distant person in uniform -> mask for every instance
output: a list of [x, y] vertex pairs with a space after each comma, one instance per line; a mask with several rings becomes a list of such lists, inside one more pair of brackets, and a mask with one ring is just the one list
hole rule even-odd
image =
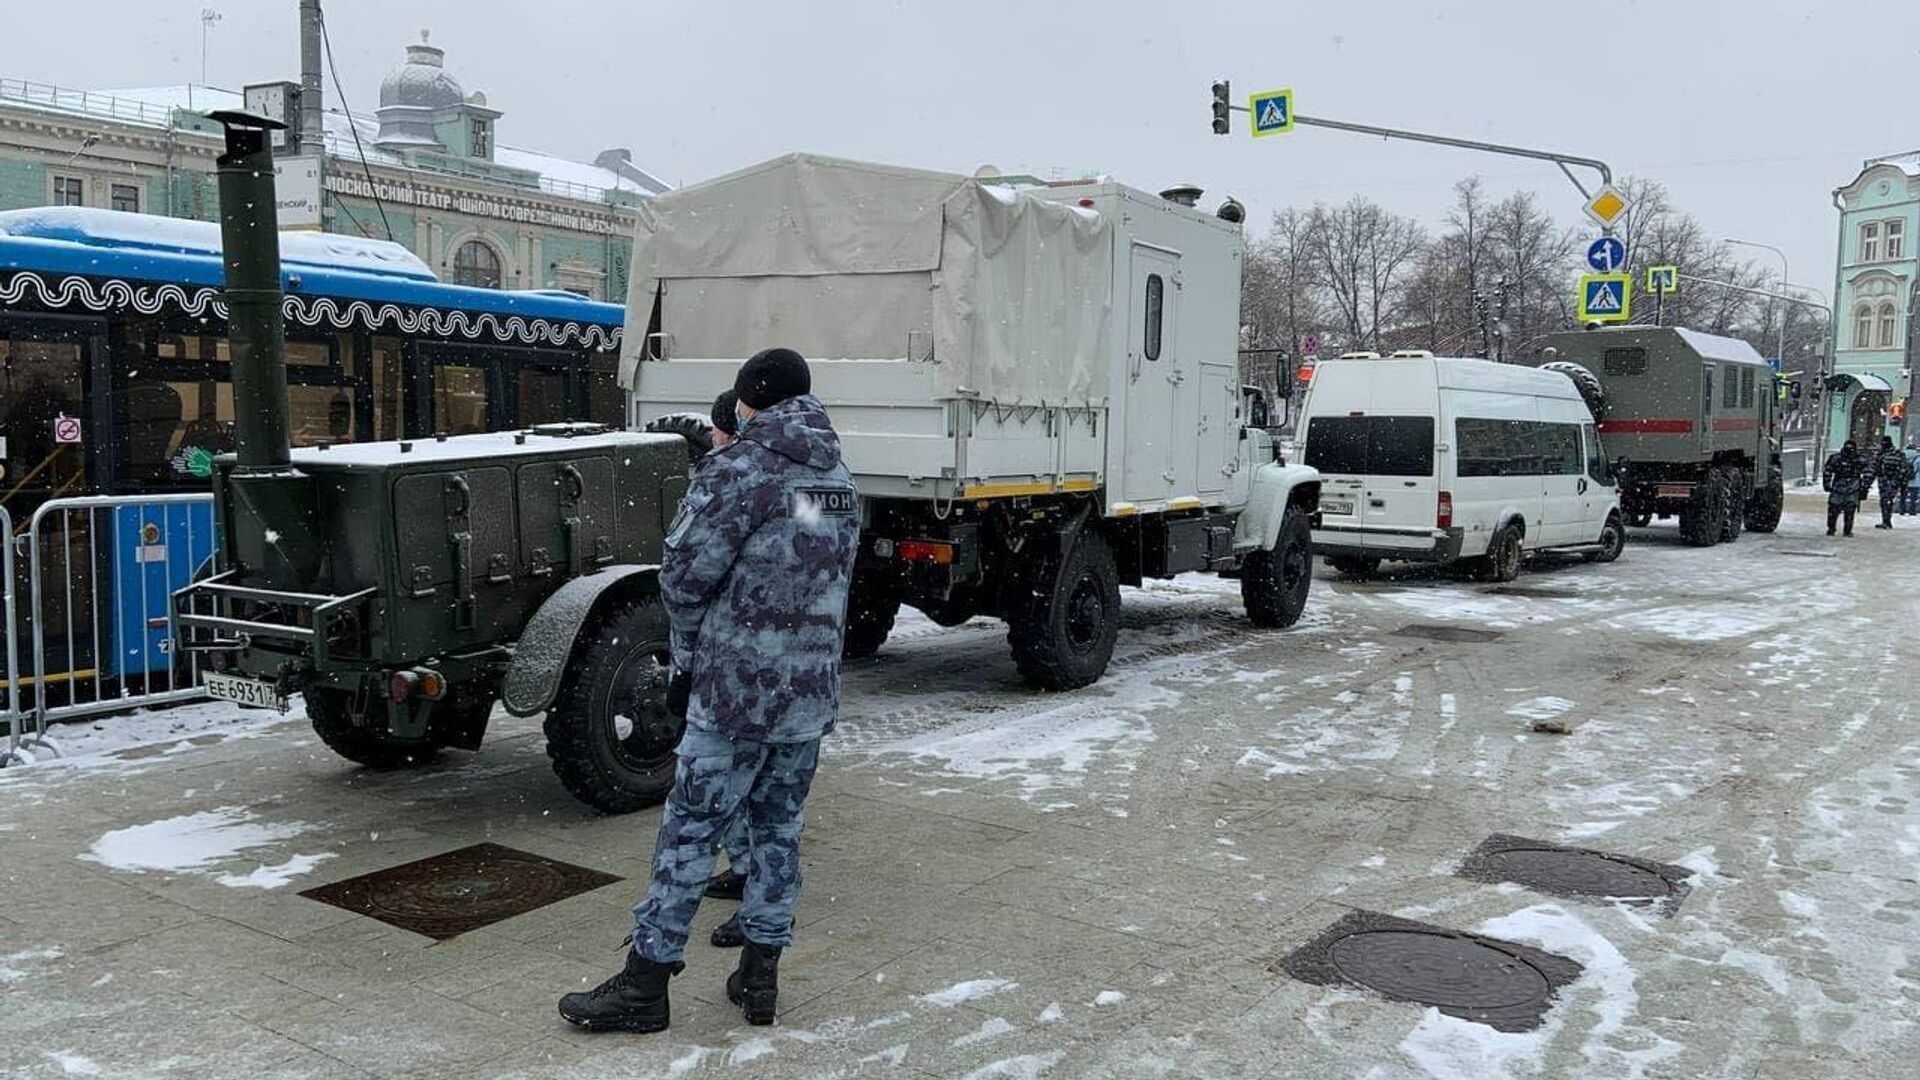
[[1893, 528], [1892, 517], [1913, 475], [1906, 457], [1889, 436], [1882, 435], [1880, 448], [1870, 467], [1872, 476], [1878, 481], [1882, 522], [1874, 527], [1889, 530]]
[[1844, 536], [1852, 536], [1856, 511], [1865, 494], [1870, 478], [1867, 469], [1867, 463], [1858, 453], [1853, 443], [1849, 440], [1823, 464], [1823, 486], [1829, 495], [1827, 514], [1827, 536], [1834, 536], [1836, 524], [1844, 517]]
[[778, 960], [791, 939], [793, 909], [800, 890], [799, 835], [822, 739], [835, 726], [847, 601], [860, 524], [857, 496], [825, 409], [811, 394], [806, 360], [790, 349], [768, 349], [745, 362], [736, 378], [738, 435], [700, 466], [667, 539], [659, 584], [671, 620], [673, 663], [668, 706], [686, 717], [676, 776], [659, 830], [648, 893], [637, 907], [624, 969], [592, 990], [564, 995], [558, 1007], [565, 1020], [591, 1030], [662, 1031], [670, 1024], [668, 982], [681, 971], [692, 919], [710, 879], [716, 845], [737, 813], [745, 812], [750, 852], [739, 925], [746, 944], [725, 991], [752, 1025], [772, 1024], [776, 1014]]
[[1904, 516], [1912, 516], [1920, 512], [1920, 443], [1909, 437], [1903, 455], [1906, 460], [1910, 478], [1901, 495], [1900, 513]]

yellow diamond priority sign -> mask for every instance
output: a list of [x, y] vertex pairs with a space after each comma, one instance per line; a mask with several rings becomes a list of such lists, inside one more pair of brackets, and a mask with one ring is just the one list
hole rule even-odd
[[1584, 207], [1586, 214], [1603, 227], [1611, 228], [1627, 213], [1632, 205], [1625, 195], [1611, 184], [1606, 184], [1591, 197]]

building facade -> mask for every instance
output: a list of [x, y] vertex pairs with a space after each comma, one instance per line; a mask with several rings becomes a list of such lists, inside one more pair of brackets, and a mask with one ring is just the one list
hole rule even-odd
[[1828, 446], [1850, 439], [1864, 447], [1876, 444], [1883, 433], [1900, 439], [1913, 428], [1905, 419], [1913, 392], [1914, 327], [1912, 318], [1920, 267], [1916, 230], [1920, 230], [1920, 151], [1868, 160], [1853, 180], [1833, 193], [1841, 215], [1834, 295], [1834, 362], [1825, 397]]
[[509, 145], [496, 137], [503, 112], [464, 88], [445, 66], [443, 51], [423, 41], [407, 48], [404, 62], [383, 80], [375, 116], [326, 111], [320, 147], [300, 143], [297, 83], [271, 83], [234, 90], [197, 85], [86, 92], [0, 78], [0, 209], [77, 205], [216, 221], [214, 162], [222, 146], [221, 126], [206, 117], [211, 111], [246, 107], [291, 122], [280, 149], [279, 211], [282, 228], [322, 230], [396, 240], [428, 263], [447, 282], [505, 289], [562, 289], [617, 303], [624, 301], [634, 205], [668, 187], [633, 163], [626, 150], [607, 150], [589, 164]]

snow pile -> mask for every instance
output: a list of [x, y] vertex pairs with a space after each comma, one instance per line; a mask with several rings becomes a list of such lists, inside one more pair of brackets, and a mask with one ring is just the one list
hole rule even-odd
[[[229, 806], [112, 830], [98, 837], [81, 858], [117, 870], [137, 872], [210, 872], [214, 866], [237, 859], [245, 852], [299, 836], [315, 827], [305, 822], [262, 823], [246, 808]], [[297, 855], [279, 865], [263, 865], [246, 874], [223, 873], [214, 877], [218, 883], [231, 887], [278, 888], [296, 876], [306, 873], [331, 854]]]
[[915, 1000], [928, 1005], [943, 1008], [950, 1008], [992, 995], [1017, 988], [1018, 984], [1006, 979], [992, 977], [959, 982], [942, 990], [918, 996]]

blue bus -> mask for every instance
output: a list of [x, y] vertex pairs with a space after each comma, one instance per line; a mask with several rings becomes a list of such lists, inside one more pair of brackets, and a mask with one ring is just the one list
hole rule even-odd
[[[54, 497], [207, 491], [213, 456], [233, 448], [233, 402], [217, 224], [85, 208], [63, 207], [0, 212], [0, 499], [21, 538], [35, 509]], [[441, 283], [429, 266], [399, 244], [333, 234], [282, 234], [290, 419], [294, 445], [427, 437], [582, 419], [620, 426], [627, 410], [615, 380], [624, 309], [565, 292], [492, 290]], [[204, 506], [191, 513], [147, 514], [134, 507], [42, 537], [42, 564], [67, 567], [100, 617], [67, 599], [38, 614], [49, 639], [48, 683], [91, 681], [97, 691], [168, 664], [160, 648], [166, 592], [185, 583], [210, 549], [212, 526]], [[21, 619], [30, 616], [25, 576], [30, 559], [16, 542]]]

